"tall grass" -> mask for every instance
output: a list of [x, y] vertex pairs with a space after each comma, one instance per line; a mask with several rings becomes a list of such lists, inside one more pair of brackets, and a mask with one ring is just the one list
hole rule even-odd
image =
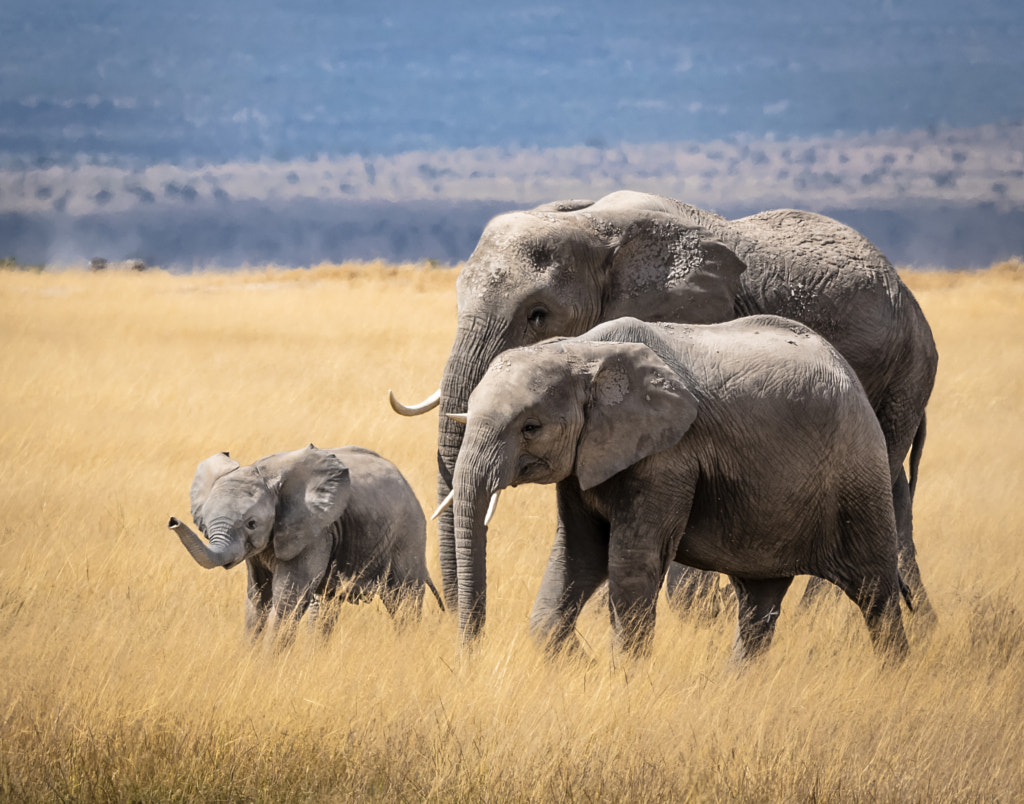
[[[435, 415], [400, 420], [385, 403], [388, 387], [409, 400], [435, 390], [455, 327], [454, 272], [408, 267], [351, 266], [209, 275], [0, 273], [0, 798], [19, 801], [688, 800], [1014, 801], [1024, 797], [1024, 521], [1019, 500], [1024, 488], [1024, 273], [1010, 265], [975, 274], [907, 274], [935, 332], [941, 357], [915, 511], [921, 568], [941, 619], [931, 639], [912, 634], [912, 657], [897, 670], [875, 660], [860, 616], [847, 600], [827, 600], [810, 612], [797, 609], [798, 588], [790, 592], [772, 651], [743, 671], [729, 666], [733, 622], [695, 623], [661, 607], [652, 657], [625, 662], [610, 654], [606, 611], [592, 603], [580, 621], [588, 659], [547, 661], [527, 638], [527, 618], [552, 538], [554, 497], [549, 487], [524, 487], [505, 494], [489, 538], [490, 611], [485, 637], [471, 653], [457, 651], [454, 624], [427, 597], [421, 622], [395, 627], [378, 603], [343, 607], [338, 630], [323, 643], [304, 632], [286, 652], [247, 647], [242, 637], [244, 571], [200, 570], [165, 528], [169, 515], [188, 518], [188, 489], [196, 463], [223, 449], [244, 462], [311, 442], [324, 447], [355, 443], [376, 449], [402, 467], [426, 509], [433, 507]], [[439, 583], [436, 548], [429, 528], [428, 566]]]

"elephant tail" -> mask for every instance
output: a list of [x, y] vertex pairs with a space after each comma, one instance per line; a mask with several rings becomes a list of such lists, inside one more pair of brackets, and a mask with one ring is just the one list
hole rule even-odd
[[911, 500], [913, 500], [919, 473], [919, 465], [923, 450], [926, 437], [926, 414], [922, 414], [922, 419], [913, 440], [910, 455], [910, 468], [909, 487]]
[[444, 603], [442, 598], [429, 576], [425, 580], [425, 582], [435, 597], [442, 612], [446, 611]]

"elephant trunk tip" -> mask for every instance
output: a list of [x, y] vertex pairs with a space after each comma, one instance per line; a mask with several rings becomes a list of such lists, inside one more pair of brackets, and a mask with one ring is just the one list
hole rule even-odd
[[181, 525], [182, 524], [180, 520], [173, 516], [171, 516], [168, 523], [168, 528], [173, 529]]

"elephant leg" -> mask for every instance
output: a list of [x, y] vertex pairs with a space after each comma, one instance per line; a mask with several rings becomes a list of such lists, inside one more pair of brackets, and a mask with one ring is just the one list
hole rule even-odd
[[890, 659], [903, 660], [909, 651], [909, 647], [902, 622], [899, 590], [894, 583], [883, 585], [876, 579], [864, 578], [855, 584], [842, 584], [845, 592], [859, 607], [867, 625], [872, 643], [876, 653]]
[[839, 599], [842, 593], [840, 589], [824, 579], [817, 576], [810, 576], [800, 601], [801, 607], [808, 607], [820, 600], [825, 596], [835, 599]]
[[906, 472], [901, 468], [899, 476], [893, 486], [893, 495], [897, 526], [898, 542], [898, 562], [901, 579], [909, 588], [912, 607], [914, 624], [922, 627], [925, 633], [930, 632], [937, 623], [937, 616], [926, 591], [916, 558], [916, 549], [913, 539], [913, 526], [912, 499]]
[[331, 636], [337, 624], [339, 613], [339, 601], [325, 592], [312, 595], [307, 611], [307, 618], [315, 635], [321, 639], [325, 640]]
[[721, 596], [719, 590], [719, 573], [698, 570], [674, 561], [669, 564], [665, 582], [666, 598], [671, 608], [680, 614], [690, 614], [699, 617], [716, 618], [721, 612]]
[[656, 615], [656, 600], [668, 567], [668, 557], [659, 544], [653, 544], [634, 531], [615, 530], [609, 544], [609, 604], [611, 619], [620, 650], [631, 655], [646, 655], [650, 650]]
[[391, 617], [397, 620], [419, 620], [422, 612], [422, 604], [424, 593], [424, 586], [423, 582], [417, 583], [414, 579], [397, 577], [393, 568], [389, 573], [381, 591], [382, 602]]
[[733, 661], [740, 662], [751, 659], [763, 653], [770, 646], [781, 609], [781, 603], [794, 578], [790, 577], [770, 579], [745, 579], [729, 576], [736, 594], [738, 610], [737, 630], [733, 648]]
[[255, 641], [263, 632], [266, 627], [272, 604], [272, 574], [262, 566], [255, 565], [253, 561], [246, 561], [248, 577], [245, 612], [245, 630], [248, 637], [251, 641]]
[[294, 637], [295, 625], [312, 603], [315, 595], [324, 592], [327, 563], [326, 557], [322, 561], [311, 550], [309, 555], [301, 555], [293, 560], [279, 565], [273, 576], [272, 584], [273, 610], [270, 622], [273, 636], [281, 641], [281, 646], [287, 646]]
[[580, 612], [587, 601], [608, 576], [608, 524], [584, 511], [577, 494], [571, 489], [565, 491], [560, 483], [558, 491], [558, 526], [555, 540], [530, 618], [530, 632], [539, 642], [552, 649], [567, 647], [571, 650], [579, 647], [573, 634], [574, 628]]

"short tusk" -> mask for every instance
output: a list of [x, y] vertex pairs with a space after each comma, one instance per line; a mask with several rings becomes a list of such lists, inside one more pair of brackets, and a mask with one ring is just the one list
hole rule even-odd
[[450, 419], [457, 422], [464, 424], [468, 424], [468, 413], [447, 413], [446, 416]]
[[501, 491], [499, 490], [494, 492], [492, 496], [485, 516], [484, 525], [487, 526], [491, 520], [496, 510]]
[[437, 391], [425, 400], [417, 405], [409, 406], [404, 405], [398, 401], [391, 390], [389, 390], [389, 399], [392, 409], [397, 413], [404, 416], [416, 416], [426, 413], [435, 408], [440, 404], [441, 392], [439, 388]]
[[454, 498], [454, 488], [440, 504], [431, 516], [431, 520], [435, 520], [440, 514], [452, 505]]

